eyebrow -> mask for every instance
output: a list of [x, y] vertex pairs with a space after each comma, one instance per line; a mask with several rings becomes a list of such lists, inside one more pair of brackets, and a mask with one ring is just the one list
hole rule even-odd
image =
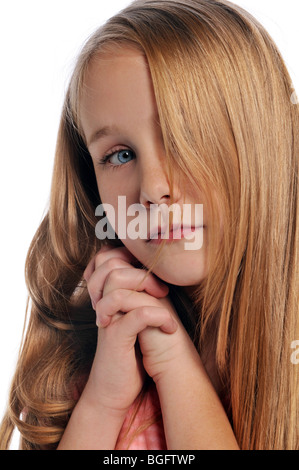
[[119, 133], [118, 128], [114, 126], [105, 126], [101, 128], [93, 133], [90, 138], [88, 142], [88, 147], [93, 144], [100, 139], [107, 136], [114, 134]]

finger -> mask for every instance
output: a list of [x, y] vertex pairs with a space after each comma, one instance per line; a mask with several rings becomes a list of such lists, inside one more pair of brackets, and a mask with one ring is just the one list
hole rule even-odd
[[97, 323], [104, 327], [109, 325], [113, 316], [119, 312], [126, 313], [132, 310], [141, 306], [150, 305], [155, 305], [155, 299], [142, 292], [138, 292], [127, 289], [117, 289], [106, 295], [102, 297], [96, 305], [96, 309]]
[[116, 248], [111, 248], [110, 246], [104, 245], [99, 251], [90, 261], [87, 266], [83, 274], [84, 279], [88, 282], [94, 270], [102, 264], [107, 260], [113, 257], [119, 258], [124, 260], [131, 264], [137, 262], [136, 258], [124, 247]]
[[114, 290], [121, 288], [122, 289], [131, 289], [139, 292], [144, 291], [156, 298], [160, 298], [164, 297], [168, 294], [169, 290], [168, 286], [154, 275], [146, 270], [132, 268], [131, 266], [127, 267], [125, 266], [121, 269], [115, 269], [106, 274], [104, 289], [104, 295], [106, 295]]
[[[158, 299], [155, 298], [144, 292], [138, 292], [126, 289], [117, 289], [106, 295], [97, 303], [96, 307], [97, 323], [104, 327], [108, 326], [110, 323], [112, 318], [115, 314], [120, 312], [125, 313], [140, 307], [160, 307], [161, 305]], [[167, 310], [164, 306], [163, 309]]]
[[122, 335], [127, 336], [131, 341], [131, 338], [135, 337], [145, 329], [151, 327], [158, 328], [165, 333], [169, 334], [173, 334], [177, 329], [178, 325], [177, 323], [169, 311], [163, 307], [142, 306], [132, 310], [122, 317], [121, 322], [122, 322], [121, 326], [122, 328], [121, 331]]
[[95, 257], [93, 257], [88, 264], [83, 274], [83, 278], [88, 282], [90, 278], [90, 277], [94, 271], [95, 267]]
[[[123, 317], [125, 315], [121, 312], [117, 312], [112, 318], [111, 316], [111, 321], [108, 323], [112, 323], [111, 324], [118, 320], [118, 319]], [[98, 321], [98, 317], [96, 317], [96, 324], [99, 329], [105, 329], [107, 325], [103, 325]], [[100, 332], [99, 333], [100, 335]]]
[[96, 304], [101, 298], [105, 293], [105, 295], [113, 290], [120, 288], [142, 291], [144, 290], [149, 294], [157, 298], [161, 298], [168, 295], [169, 290], [166, 284], [156, 277], [154, 274], [150, 273], [146, 270], [134, 268], [127, 262], [122, 259], [113, 257], [107, 260], [93, 272], [89, 279], [87, 286], [92, 302], [94, 309]]
[[88, 291], [94, 308], [98, 301], [102, 298], [105, 284], [107, 276], [113, 271], [123, 269], [121, 268], [134, 269], [129, 263], [119, 258], [111, 258], [106, 261], [100, 266], [94, 270], [88, 281], [87, 286]]
[[95, 269], [100, 266], [106, 261], [112, 258], [118, 258], [123, 260], [129, 263], [129, 264], [136, 263], [137, 259], [130, 253], [126, 247], [119, 247], [117, 248], [110, 248], [107, 250], [100, 250], [95, 256]]

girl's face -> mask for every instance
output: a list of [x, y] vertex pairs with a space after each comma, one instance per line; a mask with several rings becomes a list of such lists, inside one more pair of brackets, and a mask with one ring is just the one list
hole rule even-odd
[[[195, 286], [207, 275], [206, 261], [208, 220], [205, 210], [201, 211], [201, 195], [190, 190], [190, 184], [181, 177], [175, 174], [171, 200], [165, 153], [149, 69], [145, 58], [140, 51], [132, 47], [123, 46], [116, 49], [99, 53], [90, 63], [86, 76], [81, 104], [81, 121], [88, 148], [93, 161], [101, 202], [113, 206], [115, 213], [115, 226], [112, 213], [110, 220], [118, 236], [131, 253], [145, 266], [150, 266], [163, 239], [167, 240], [152, 271], [161, 279], [172, 284], [184, 286]], [[167, 210], [171, 203], [175, 209], [172, 221], [169, 225]], [[187, 206], [191, 216], [182, 221]], [[137, 231], [139, 238], [134, 235]]]

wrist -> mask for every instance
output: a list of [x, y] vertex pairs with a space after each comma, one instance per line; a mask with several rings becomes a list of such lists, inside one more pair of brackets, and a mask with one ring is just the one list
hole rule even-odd
[[117, 420], [122, 421], [124, 420], [129, 408], [126, 406], [117, 405], [110, 402], [109, 397], [107, 399], [102, 395], [93, 391], [92, 387], [87, 383], [77, 404], [76, 407], [80, 407], [80, 410], [84, 411], [92, 416], [100, 416], [109, 419]]
[[60, 450], [112, 450], [114, 449], [125, 418], [125, 413], [118, 410], [110, 409], [97, 402], [90, 401], [87, 396], [83, 393], [73, 411], [67, 426], [57, 449]]
[[179, 344], [175, 349], [175, 353], [171, 354], [171, 359], [166, 361], [160, 361], [165, 366], [159, 368], [158, 374], [152, 377], [157, 387], [159, 384], [178, 383], [184, 384], [183, 383], [190, 378], [202, 378], [206, 373], [200, 357], [193, 343], [189, 340]]
[[196, 360], [184, 360], [183, 356], [177, 362], [170, 362], [165, 370], [153, 378], [157, 388], [157, 390], [164, 387], [168, 389], [175, 386], [177, 388], [185, 388], [189, 382], [194, 383], [199, 383], [206, 379], [207, 375], [205, 370], [202, 364], [200, 357], [194, 359]]

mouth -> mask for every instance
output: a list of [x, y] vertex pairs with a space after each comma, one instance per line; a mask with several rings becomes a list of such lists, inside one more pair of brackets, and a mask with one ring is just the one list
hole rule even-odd
[[190, 236], [198, 230], [205, 228], [203, 225], [195, 226], [187, 226], [179, 224], [180, 225], [174, 225], [169, 228], [168, 226], [164, 227], [158, 227], [151, 231], [148, 235], [146, 242], [153, 244], [168, 243], [178, 241], [186, 237], [190, 238]]

